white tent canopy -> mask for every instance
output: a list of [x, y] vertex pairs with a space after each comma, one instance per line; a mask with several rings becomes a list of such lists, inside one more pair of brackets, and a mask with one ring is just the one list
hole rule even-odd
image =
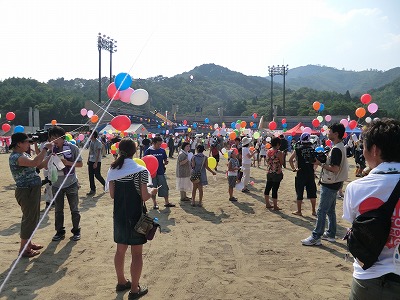
[[[147, 134], [149, 133], [143, 124], [131, 124], [129, 128], [124, 132], [128, 133], [145, 134]], [[102, 132], [107, 131], [105, 132], [109, 133], [111, 129], [112, 133], [116, 133], [117, 131], [112, 125], [108, 124], [108, 125], [104, 127], [101, 131]]]

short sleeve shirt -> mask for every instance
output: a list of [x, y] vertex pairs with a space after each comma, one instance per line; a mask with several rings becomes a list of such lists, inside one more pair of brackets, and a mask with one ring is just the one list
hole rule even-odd
[[27, 187], [41, 185], [41, 179], [37, 172], [36, 173], [36, 168], [32, 167], [19, 166], [18, 161], [19, 157], [24, 156], [30, 158], [30, 154], [24, 153], [12, 152], [9, 158], [9, 164], [12, 175], [16, 183], [16, 187]]
[[[97, 162], [101, 162], [102, 154], [101, 155], [102, 144], [97, 138], [95, 141], [91, 140], [89, 148], [89, 159], [87, 159], [91, 162], [96, 162], [96, 158], [98, 155], [98, 159]], [[101, 151], [100, 152], [100, 153], [97, 152]]]

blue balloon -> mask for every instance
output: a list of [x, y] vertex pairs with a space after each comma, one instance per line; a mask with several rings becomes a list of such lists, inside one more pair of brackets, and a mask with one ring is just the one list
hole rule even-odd
[[315, 148], [315, 151], [318, 152], [323, 152], [324, 150], [325, 149], [321, 146], [319, 146]]
[[159, 125], [156, 127], [161, 128], [161, 126]]
[[76, 145], [76, 141], [73, 139], [69, 141], [70, 143]]
[[162, 134], [165, 134], [166, 131], [164, 130], [162, 130]]
[[283, 124], [282, 125], [283, 128], [287, 128], [287, 123], [285, 123]]
[[207, 125], [209, 123], [209, 119], [207, 118], [206, 117], [204, 121]]
[[130, 75], [126, 73], [119, 73], [115, 78], [114, 83], [117, 89], [117, 90], [122, 91], [127, 89], [130, 87], [132, 83], [132, 79]]
[[24, 132], [24, 126], [20, 125], [16, 126], [14, 129], [14, 133]]
[[193, 123], [192, 127], [195, 128], [197, 128], [197, 123]]
[[235, 129], [236, 123], [234, 122], [231, 123], [231, 128], [234, 129]]
[[319, 111], [323, 111], [324, 109], [324, 105], [322, 102], [320, 105]]
[[287, 140], [290, 142], [291, 141], [293, 137], [290, 135], [288, 137], [287, 135]]
[[107, 131], [103, 131], [103, 134], [107, 134]]
[[253, 128], [257, 128], [257, 124], [253, 124], [252, 128], [253, 126]]

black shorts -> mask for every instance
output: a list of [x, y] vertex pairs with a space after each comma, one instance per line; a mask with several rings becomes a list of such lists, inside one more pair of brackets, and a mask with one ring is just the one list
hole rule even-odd
[[308, 199], [316, 198], [317, 196], [317, 189], [314, 176], [312, 173], [312, 178], [310, 175], [304, 176], [305, 175], [299, 176], [298, 174], [295, 178], [295, 187], [297, 198], [297, 200], [303, 200], [304, 188], [306, 189]]

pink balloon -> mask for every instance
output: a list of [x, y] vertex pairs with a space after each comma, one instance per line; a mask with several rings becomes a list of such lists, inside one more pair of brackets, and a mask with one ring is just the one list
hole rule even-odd
[[372, 114], [376, 113], [378, 109], [378, 105], [375, 103], [370, 103], [368, 106], [368, 111]]
[[79, 134], [78, 136], [78, 140], [81, 141], [85, 140], [84, 139], [84, 134]]
[[87, 115], [87, 111], [86, 108], [82, 108], [80, 112], [82, 116], [86, 116]]
[[343, 119], [339, 122], [342, 124], [346, 127], [348, 126], [348, 121], [345, 119]]
[[311, 134], [312, 130], [310, 127], [304, 127], [303, 132]]
[[126, 103], [130, 103], [130, 98], [132, 94], [134, 91], [135, 90], [129, 87], [128, 89], [120, 91], [119, 93], [120, 95], [120, 99], [121, 101]]
[[332, 118], [331, 115], [326, 115], [325, 117], [325, 121], [330, 122]]

